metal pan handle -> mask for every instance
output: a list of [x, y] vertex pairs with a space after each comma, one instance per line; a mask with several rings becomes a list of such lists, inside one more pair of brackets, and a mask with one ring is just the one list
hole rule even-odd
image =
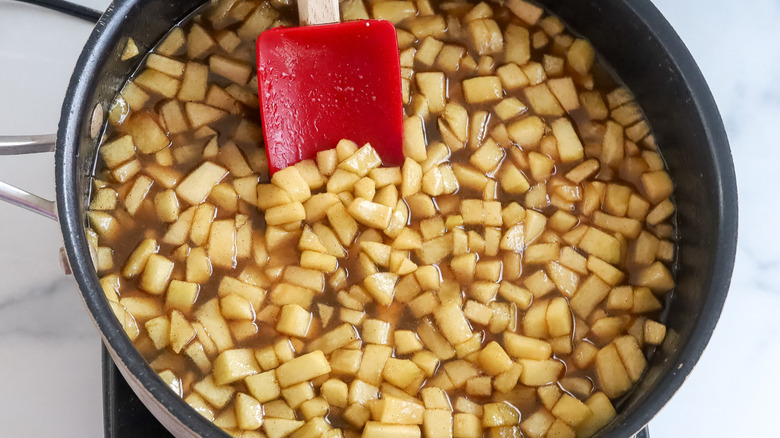
[[[13, 204], [53, 220], [57, 220], [57, 212], [55, 202], [38, 196], [4, 182], [0, 181], [0, 200]], [[56, 139], [56, 135], [42, 135], [40, 136], [0, 136], [0, 155], [17, 155], [48, 152], [53, 152], [55, 147]]]
[[[0, 181], [0, 200], [13, 204], [53, 220], [57, 220], [57, 212], [55, 202], [35, 195], [12, 185]], [[0, 155], [15, 155], [50, 152], [54, 151], [56, 140], [56, 135], [41, 135], [37, 136], [0, 136]], [[63, 0], [16, 0], [21, 2], [35, 5], [50, 9], [94, 23], [98, 21], [101, 16], [102, 12]]]
[[649, 438], [649, 430], [648, 426], [646, 426], [641, 430], [640, 430], [637, 434], [632, 437], [634, 438]]

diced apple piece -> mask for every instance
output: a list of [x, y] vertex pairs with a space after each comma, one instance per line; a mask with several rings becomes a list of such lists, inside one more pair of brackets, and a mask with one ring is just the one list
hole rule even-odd
[[645, 287], [636, 287], [633, 291], [633, 306], [631, 311], [636, 314], [650, 312], [654, 312], [660, 310], [662, 306], [661, 302], [657, 299], [649, 288]]
[[570, 308], [565, 298], [557, 297], [552, 300], [548, 306], [546, 314], [546, 318], [550, 335], [553, 337], [565, 336], [571, 334], [573, 327], [573, 321]]
[[279, 398], [281, 395], [281, 390], [274, 370], [268, 371], [246, 377], [244, 381], [251, 394], [260, 402], [263, 403]]
[[387, 322], [376, 319], [367, 319], [363, 324], [361, 335], [362, 335], [363, 341], [369, 344], [388, 345], [390, 342], [390, 330], [391, 324]]
[[511, 368], [513, 361], [502, 347], [497, 342], [493, 341], [483, 348], [479, 353], [477, 360], [482, 368], [487, 374], [494, 376], [498, 375], [507, 371]]
[[426, 98], [428, 106], [428, 112], [436, 114], [440, 113], [444, 110], [446, 103], [446, 79], [444, 73], [440, 72], [421, 72], [414, 75], [421, 94]]
[[356, 220], [364, 225], [382, 230], [388, 226], [390, 221], [392, 210], [386, 206], [360, 198], [356, 198], [349, 206], [348, 213]]
[[144, 269], [140, 284], [140, 288], [148, 293], [158, 295], [163, 293], [167, 288], [169, 279], [174, 267], [174, 263], [165, 257], [158, 254], [150, 254]]
[[209, 421], [213, 421], [215, 417], [214, 414], [213, 409], [198, 393], [192, 393], [183, 400], [190, 405], [193, 409]]
[[660, 345], [663, 341], [666, 335], [666, 326], [662, 324], [652, 320], [648, 319], [645, 323], [644, 330], [644, 338], [645, 342], [651, 345]]
[[115, 168], [121, 164], [130, 160], [135, 157], [135, 145], [133, 139], [130, 135], [124, 135], [117, 139], [103, 145], [99, 149], [101, 156], [108, 167], [111, 169]]
[[132, 115], [124, 125], [127, 131], [130, 135], [138, 150], [145, 154], [151, 154], [166, 148], [170, 145], [170, 141], [152, 114], [148, 112], [140, 112]]
[[395, 341], [396, 349], [397, 353], [404, 355], [417, 352], [423, 350], [423, 344], [413, 331], [405, 330], [395, 330], [393, 337]]
[[523, 0], [511, 0], [507, 3], [507, 7], [517, 16], [530, 25], [535, 25], [544, 13], [544, 10], [540, 7], [530, 2]]
[[403, 150], [404, 156], [415, 161], [420, 162], [424, 161], [427, 157], [426, 146], [427, 141], [426, 140], [421, 117], [416, 116], [405, 118], [403, 129]]
[[124, 200], [125, 208], [130, 215], [135, 215], [149, 192], [154, 182], [148, 177], [144, 175], [139, 175], [133, 183]]
[[220, 352], [233, 348], [233, 340], [227, 324], [221, 313], [218, 298], [214, 298], [202, 305], [195, 313], [196, 318], [204, 327]]
[[504, 40], [498, 25], [494, 20], [486, 18], [469, 21], [468, 27], [472, 42], [476, 48], [479, 55], [489, 55], [499, 53], [503, 51]]
[[196, 129], [220, 120], [225, 117], [228, 113], [221, 109], [208, 105], [196, 102], [185, 102], [185, 112], [191, 126]]
[[643, 353], [636, 339], [632, 336], [622, 336], [614, 340], [614, 342], [621, 359], [632, 382], [638, 381], [647, 366], [647, 362]]
[[669, 197], [672, 193], [674, 189], [674, 185], [666, 171], [661, 170], [642, 174], [641, 180], [645, 191], [652, 202], [657, 203]]
[[233, 268], [236, 264], [236, 231], [234, 219], [220, 220], [212, 222], [209, 234], [209, 242], [208, 255], [212, 265], [227, 268]]
[[211, 162], [206, 161], [195, 170], [188, 175], [176, 188], [176, 192], [178, 196], [193, 205], [197, 205], [203, 202], [208, 196], [213, 188], [228, 174], [227, 170]]
[[297, 304], [289, 304], [283, 306], [276, 326], [276, 330], [287, 335], [299, 337], [306, 337], [309, 331], [312, 319], [311, 313]]
[[503, 120], [507, 120], [515, 117], [521, 114], [527, 110], [527, 106], [517, 99], [518, 98], [511, 97], [502, 100], [499, 104], [495, 105], [494, 110], [499, 117]]
[[564, 118], [560, 118], [553, 122], [551, 126], [554, 135], [557, 141], [557, 149], [560, 159], [564, 162], [571, 162], [579, 160], [584, 157], [584, 150], [581, 142], [570, 121]]
[[257, 374], [261, 371], [254, 357], [252, 349], [235, 349], [223, 351], [214, 361], [214, 382], [218, 385], [225, 385], [245, 378], [252, 375]]
[[456, 413], [453, 418], [453, 437], [458, 438], [479, 438], [483, 436], [483, 432], [480, 419], [475, 415], [468, 413]]
[[281, 225], [301, 221], [306, 219], [306, 212], [302, 203], [298, 202], [289, 203], [267, 209], [265, 213], [265, 217], [267, 225]]
[[318, 350], [290, 360], [279, 366], [276, 371], [278, 381], [281, 387], [285, 388], [317, 377], [328, 373], [332, 370], [322, 351]]
[[522, 309], [527, 309], [531, 303], [533, 296], [531, 292], [523, 288], [513, 284], [506, 280], [501, 282], [498, 292], [502, 297], [515, 304]]
[[182, 76], [184, 69], [184, 63], [168, 57], [156, 53], [152, 53], [147, 56], [146, 63], [147, 67], [175, 78], [179, 78]]
[[128, 38], [124, 49], [120, 58], [123, 62], [138, 55], [139, 53], [138, 47], [132, 38]]
[[185, 66], [182, 78], [182, 84], [177, 96], [180, 101], [203, 101], [206, 95], [208, 74], [208, 67], [203, 64], [195, 62], [188, 62]]
[[530, 105], [537, 114], [544, 116], [554, 116], [559, 117], [564, 115], [565, 111], [548, 87], [547, 84], [542, 83], [542, 84], [532, 86], [524, 89], [525, 94], [528, 99]]
[[596, 392], [584, 403], [589, 407], [593, 414], [582, 422], [576, 429], [577, 436], [590, 436], [594, 434], [616, 416], [616, 412], [608, 397], [602, 392]]
[[390, 2], [386, 2], [374, 4], [372, 8], [373, 18], [387, 20], [395, 24], [415, 15], [417, 11], [413, 2], [409, 1], [392, 1]]
[[453, 421], [452, 414], [449, 410], [435, 409], [426, 409], [424, 413], [423, 426], [423, 435], [430, 438], [447, 438], [453, 436]]
[[482, 427], [489, 427], [512, 426], [518, 424], [520, 420], [520, 414], [515, 407], [508, 403], [502, 402], [496, 403], [487, 403], [483, 406]]
[[237, 425], [243, 430], [255, 430], [261, 427], [263, 424], [264, 417], [263, 406], [258, 400], [251, 396], [244, 393], [238, 393], [236, 397], [234, 406]]
[[144, 325], [148, 334], [157, 350], [165, 349], [170, 343], [170, 320], [165, 316], [161, 316], [148, 320]]
[[432, 36], [428, 36], [423, 38], [415, 55], [415, 61], [427, 66], [432, 66], [444, 45], [445, 44]]
[[548, 86], [553, 94], [566, 111], [569, 112], [578, 109], [580, 106], [579, 97], [577, 94], [573, 80], [569, 77], [564, 78], [550, 79], [548, 82]]
[[368, 404], [372, 412], [372, 416], [383, 424], [423, 424], [423, 415], [425, 410], [421, 404], [392, 396], [383, 396], [383, 398], [378, 400], [373, 400]]
[[632, 387], [632, 382], [620, 357], [615, 344], [610, 344], [598, 351], [595, 362], [599, 380], [604, 393], [611, 398], [616, 398], [628, 391]]
[[193, 385], [193, 389], [213, 406], [221, 409], [232, 399], [235, 392], [233, 387], [226, 385], [216, 385], [211, 374], [209, 375]]
[[155, 239], [145, 239], [139, 243], [137, 247], [133, 251], [128, 258], [122, 272], [123, 277], [128, 278], [132, 278], [142, 273], [151, 255], [156, 254], [159, 249], [159, 245]]
[[504, 340], [507, 352], [518, 359], [524, 359], [545, 360], [551, 358], [552, 350], [550, 344], [543, 340], [524, 336], [512, 333], [504, 333]]
[[455, 352], [453, 348], [443, 336], [439, 332], [428, 319], [423, 319], [418, 326], [417, 330], [418, 335], [425, 346], [441, 360], [446, 360], [455, 356]]
[[457, 345], [466, 341], [471, 337], [473, 333], [467, 319], [460, 307], [455, 303], [446, 303], [441, 306], [434, 314], [438, 325], [442, 333], [451, 345]]
[[536, 146], [544, 135], [545, 127], [544, 121], [540, 118], [536, 116], [531, 116], [514, 123], [507, 128], [510, 138], [521, 146], [526, 147]]
[[179, 90], [180, 84], [179, 80], [178, 80], [158, 71], [150, 69], [146, 69], [133, 80], [136, 85], [151, 92], [159, 94], [167, 98], [174, 98]]
[[502, 97], [503, 91], [500, 79], [496, 76], [485, 76], [481, 77], [467, 79], [462, 82], [463, 91], [466, 101], [472, 104], [478, 104], [498, 100]]
[[276, 418], [265, 418], [262, 427], [268, 438], [282, 438], [288, 436], [303, 426], [306, 422], [292, 419]]
[[579, 74], [583, 76], [589, 74], [591, 68], [594, 62], [595, 56], [594, 49], [588, 41], [583, 39], [577, 39], [569, 48], [567, 55], [567, 60], [570, 66]]
[[536, 412], [524, 419], [521, 424], [521, 428], [524, 433], [531, 438], [540, 438], [546, 436], [548, 431], [554, 422], [556, 418], [548, 412], [545, 408], [540, 408]]
[[639, 272], [636, 284], [650, 288], [654, 293], [659, 294], [671, 290], [675, 285], [673, 276], [667, 267], [661, 261], [656, 261], [655, 263], [643, 269]]
[[489, 173], [495, 169], [504, 157], [504, 150], [496, 143], [492, 139], [488, 139], [472, 154], [469, 161], [473, 165], [484, 173]]
[[[382, 378], [387, 382], [400, 388], [406, 388], [417, 382], [421, 382], [423, 377], [423, 372], [413, 361], [409, 360], [396, 359], [391, 357], [386, 359], [382, 372]], [[361, 364], [361, 370], [363, 368]]]
[[377, 302], [379, 305], [386, 306], [392, 304], [395, 286], [399, 278], [397, 274], [389, 273], [376, 273], [371, 275], [364, 280], [364, 286], [366, 289]]
[[[372, 421], [368, 421], [363, 430], [363, 436], [379, 438], [421, 438], [421, 432], [419, 426], [415, 425], [386, 424]], [[394, 2], [386, 2], [378, 4], [392, 3], [396, 3]]]
[[240, 85], [246, 84], [249, 80], [252, 73], [252, 69], [250, 65], [228, 58], [218, 55], [213, 55], [209, 57], [209, 69], [214, 73], [230, 80]]
[[586, 404], [568, 394], [563, 394], [556, 404], [551, 410], [552, 414], [559, 418], [572, 427], [576, 427], [592, 415], [592, 412]]
[[504, 33], [505, 49], [505, 58], [507, 62], [511, 62], [520, 65], [526, 64], [531, 59], [530, 34], [527, 28], [514, 24], [510, 24], [506, 26]]
[[377, 386], [380, 385], [383, 379], [383, 371], [387, 361], [390, 357], [392, 353], [392, 348], [388, 346], [372, 344], [365, 346], [363, 357], [357, 375], [360, 380], [369, 384]]
[[621, 250], [619, 241], [614, 237], [594, 227], [589, 227], [583, 236], [578, 245], [583, 250], [613, 265], [619, 263]]
[[324, 334], [317, 339], [311, 342], [307, 347], [307, 351], [320, 350], [327, 354], [329, 354], [336, 350], [349, 344], [354, 341], [360, 339], [353, 325], [347, 324], [343, 324], [338, 327]]
[[523, 371], [520, 380], [524, 385], [533, 386], [542, 386], [557, 381], [560, 377], [564, 369], [564, 364], [558, 360], [552, 359], [543, 360], [521, 359], [520, 363], [523, 367]]

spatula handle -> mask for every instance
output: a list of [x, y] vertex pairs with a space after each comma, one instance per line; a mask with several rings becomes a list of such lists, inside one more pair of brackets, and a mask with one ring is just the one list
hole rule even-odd
[[338, 23], [340, 20], [339, 5], [338, 0], [298, 0], [299, 18], [301, 25], [305, 26], [332, 23]]

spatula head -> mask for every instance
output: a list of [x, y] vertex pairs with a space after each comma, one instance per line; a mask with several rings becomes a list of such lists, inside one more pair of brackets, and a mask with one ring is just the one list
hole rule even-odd
[[402, 140], [403, 113], [399, 56], [395, 28], [390, 22], [378, 20], [367, 20], [342, 23], [303, 27], [271, 29], [260, 34], [257, 43], [258, 84], [264, 134], [270, 173], [306, 159], [314, 158], [318, 151], [334, 148], [340, 139], [347, 138], [359, 144], [370, 143], [377, 150], [385, 165], [399, 165], [403, 163]]

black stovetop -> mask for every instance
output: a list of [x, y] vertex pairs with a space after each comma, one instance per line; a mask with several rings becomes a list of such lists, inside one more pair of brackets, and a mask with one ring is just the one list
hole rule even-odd
[[102, 351], [103, 385], [104, 424], [106, 438], [169, 438], [173, 437], [153, 416], [145, 407], [128, 385], [104, 347]]

